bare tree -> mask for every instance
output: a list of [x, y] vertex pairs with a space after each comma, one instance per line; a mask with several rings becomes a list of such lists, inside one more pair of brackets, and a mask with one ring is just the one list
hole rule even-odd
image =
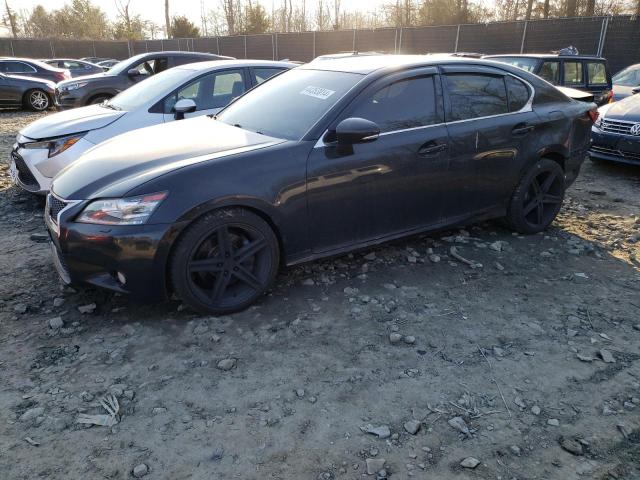
[[525, 17], [526, 20], [530, 20], [532, 12], [534, 0], [527, 0], [527, 7]]
[[16, 39], [18, 35], [17, 14], [12, 11], [8, 3], [8, 0], [5, 0], [6, 15], [4, 21], [5, 25], [8, 23], [11, 29], [12, 35]]
[[165, 18], [166, 34], [167, 38], [170, 38], [171, 28], [171, 21], [169, 7], [169, 0], [165, 0]]
[[550, 4], [550, 0], [544, 0], [543, 13], [543, 17], [544, 19], [548, 19], [549, 17]]
[[596, 0], [587, 0], [586, 12], [586, 16], [594, 16], [595, 10], [595, 6]]
[[335, 30], [339, 30], [340, 28], [340, 16], [341, 0], [334, 0], [334, 22], [333, 29]]
[[317, 7], [316, 5], [315, 19], [316, 29], [322, 31], [329, 30], [331, 27], [331, 23], [329, 10], [329, 6], [322, 0], [318, 0]]
[[575, 17], [577, 13], [577, 0], [566, 0], [566, 4], [565, 15], [567, 17]]
[[224, 17], [226, 21], [228, 34], [231, 35], [235, 35], [239, 30], [240, 19], [241, 9], [240, 0], [221, 0]]

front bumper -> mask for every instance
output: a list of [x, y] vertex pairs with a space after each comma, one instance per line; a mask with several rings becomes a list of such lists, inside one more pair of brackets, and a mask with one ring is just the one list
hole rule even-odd
[[130, 295], [140, 301], [160, 301], [167, 298], [166, 267], [171, 244], [175, 238], [177, 230], [166, 224], [126, 226], [112, 226], [77, 223], [71, 220], [87, 205], [86, 201], [72, 202], [52, 216], [50, 204], [52, 194], [47, 197], [47, 206], [45, 210], [45, 221], [53, 244], [52, 251], [54, 263], [59, 274], [65, 283], [91, 285]]
[[594, 127], [592, 130], [592, 144], [589, 153], [590, 157], [597, 159], [635, 165], [640, 165], [640, 136], [621, 135], [602, 131]]
[[79, 91], [79, 89], [70, 91], [71, 92], [62, 91], [56, 87], [55, 92], [54, 101], [57, 108], [61, 110], [79, 107], [84, 105], [83, 101], [83, 97]]
[[50, 189], [53, 178], [64, 168], [80, 157], [86, 151], [95, 145], [84, 139], [80, 139], [76, 144], [56, 156], [49, 158], [47, 149], [32, 149], [20, 148], [16, 143], [10, 154], [10, 174], [15, 184], [32, 193], [42, 195], [46, 194]]

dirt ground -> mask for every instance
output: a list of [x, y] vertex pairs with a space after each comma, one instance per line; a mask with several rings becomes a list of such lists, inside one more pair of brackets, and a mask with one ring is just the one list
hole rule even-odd
[[[586, 163], [555, 225], [544, 234], [518, 237], [494, 222], [407, 240], [282, 272], [272, 293], [248, 311], [228, 317], [199, 317], [175, 302], [146, 306], [107, 292], [62, 287], [52, 267], [42, 219], [43, 202], [12, 187], [4, 161], [0, 173], [0, 479], [67, 479], [297, 479], [638, 479], [640, 474], [640, 168]], [[38, 115], [14, 112], [0, 114], [0, 155], [6, 158], [17, 131]], [[108, 414], [98, 401], [106, 395], [117, 398], [119, 411], [111, 427], [77, 423], [86, 414]], [[451, 256], [451, 247], [472, 263], [473, 267]]]

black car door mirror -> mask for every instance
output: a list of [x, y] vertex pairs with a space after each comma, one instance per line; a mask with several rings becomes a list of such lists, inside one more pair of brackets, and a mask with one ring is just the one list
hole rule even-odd
[[632, 94], [636, 94], [640, 93], [640, 86], [632, 89]]
[[368, 142], [376, 140], [380, 133], [380, 128], [376, 123], [362, 118], [352, 117], [344, 120], [339, 123], [336, 128], [336, 139], [339, 145], [350, 145]]
[[184, 119], [184, 115], [195, 111], [197, 107], [195, 102], [191, 99], [181, 99], [176, 102], [173, 108], [175, 115], [175, 119], [178, 120]]

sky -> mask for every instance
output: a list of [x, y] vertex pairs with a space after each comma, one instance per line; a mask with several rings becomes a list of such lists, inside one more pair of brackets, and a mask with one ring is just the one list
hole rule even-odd
[[[164, 0], [131, 0], [130, 7], [131, 14], [140, 14], [144, 19], [149, 19], [160, 25], [164, 25]], [[201, 0], [170, 0], [170, 15], [184, 15], [190, 18], [196, 25], [200, 25]], [[66, 0], [9, 0], [9, 5], [13, 8], [19, 10], [25, 9], [29, 10], [39, 3], [49, 10], [59, 8], [65, 4]], [[350, 11], [361, 10], [368, 12], [375, 10], [380, 5], [389, 0], [341, 0], [342, 9]], [[95, 4], [100, 6], [113, 20], [117, 14], [115, 0], [92, 0]], [[282, 0], [259, 0], [270, 13], [273, 4], [277, 7], [282, 4]], [[205, 9], [210, 9], [220, 5], [220, 0], [204, 0]], [[307, 8], [313, 8], [318, 0], [307, 0]]]

